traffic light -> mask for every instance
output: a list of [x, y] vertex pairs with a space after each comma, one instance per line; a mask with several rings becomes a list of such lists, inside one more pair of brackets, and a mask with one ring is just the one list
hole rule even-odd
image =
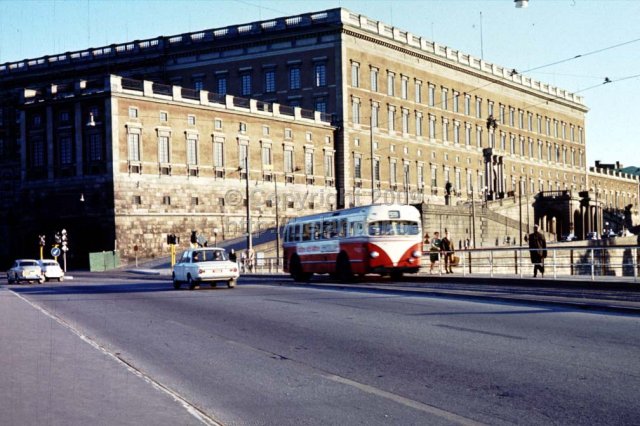
[[191, 235], [190, 240], [191, 244], [197, 244], [197, 233], [194, 229], [191, 233]]
[[62, 240], [62, 238], [60, 232], [56, 232], [54, 235], [54, 241], [56, 245], [57, 245], [61, 244]]
[[178, 244], [177, 243], [177, 238], [175, 234], [167, 234], [167, 244], [172, 245]]
[[66, 229], [62, 229], [61, 234], [61, 238], [62, 250], [65, 251], [67, 250], [67, 241], [68, 243], [67, 237], [67, 233]]
[[39, 245], [42, 247], [44, 247], [46, 243], [45, 242], [45, 235], [40, 234], [38, 238], [39, 238]]

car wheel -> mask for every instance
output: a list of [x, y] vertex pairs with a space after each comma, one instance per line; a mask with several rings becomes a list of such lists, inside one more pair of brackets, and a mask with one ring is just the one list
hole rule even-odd
[[63, 277], [59, 277], [58, 280], [58, 282], [61, 282], [65, 279]]
[[237, 283], [237, 280], [235, 279], [230, 279], [228, 282], [228, 288], [235, 288]]
[[174, 289], [180, 289], [181, 285], [179, 281], [176, 278], [176, 276], [174, 272], [172, 275], [173, 285]]
[[14, 283], [14, 279], [12, 279], [10, 275], [7, 275], [7, 278], [8, 284], [12, 284]]
[[191, 290], [195, 289], [196, 285], [196, 284], [193, 280], [190, 274], [189, 276], [188, 274], [187, 279], [187, 283], [189, 290]]
[[353, 275], [348, 257], [345, 253], [341, 253], [338, 258], [336, 266], [338, 278], [340, 282], [347, 283], [353, 281]]
[[211, 282], [210, 284], [212, 288], [216, 288], [217, 284], [217, 282]]

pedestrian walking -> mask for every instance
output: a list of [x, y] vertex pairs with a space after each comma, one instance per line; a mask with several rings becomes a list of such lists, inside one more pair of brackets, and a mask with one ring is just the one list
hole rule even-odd
[[450, 238], [449, 232], [445, 230], [445, 236], [441, 242], [441, 251], [444, 257], [445, 273], [449, 274], [453, 273], [452, 268], [453, 259], [454, 251], [454, 245]]
[[247, 259], [246, 257], [247, 264], [247, 268], [250, 273], [254, 272], [253, 268], [254, 268], [255, 253], [253, 249], [248, 249], [247, 252]]
[[429, 257], [431, 262], [430, 269], [430, 273], [434, 273], [433, 272], [434, 267], [439, 260], [440, 253], [441, 247], [441, 241], [439, 231], [435, 231], [433, 237], [430, 241]]
[[533, 276], [537, 278], [537, 272], [540, 271], [542, 277], [544, 277], [544, 259], [547, 257], [546, 242], [544, 235], [539, 231], [539, 227], [536, 223], [534, 226], [534, 232], [529, 235], [528, 240], [530, 251], [530, 256], [532, 264], [534, 265]]
[[242, 273], [246, 273], [247, 269], [246, 251], [241, 251], [241, 261], [240, 259]]

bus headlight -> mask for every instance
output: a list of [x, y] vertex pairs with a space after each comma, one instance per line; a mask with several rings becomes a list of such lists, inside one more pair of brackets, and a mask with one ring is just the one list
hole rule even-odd
[[412, 256], [416, 258], [418, 258], [422, 256], [422, 255], [421, 251], [417, 250], [415, 250], [414, 252], [413, 250]]
[[375, 258], [379, 257], [380, 253], [376, 251], [372, 251], [371, 253], [370, 251], [370, 257], [375, 259]]

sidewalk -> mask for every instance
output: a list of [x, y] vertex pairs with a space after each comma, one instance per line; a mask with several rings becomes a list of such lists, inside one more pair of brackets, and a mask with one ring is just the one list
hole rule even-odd
[[2, 425], [124, 425], [201, 425], [204, 424], [188, 412], [179, 399], [164, 390], [86, 337], [9, 290], [3, 284], [0, 288], [0, 363], [0, 416]]

